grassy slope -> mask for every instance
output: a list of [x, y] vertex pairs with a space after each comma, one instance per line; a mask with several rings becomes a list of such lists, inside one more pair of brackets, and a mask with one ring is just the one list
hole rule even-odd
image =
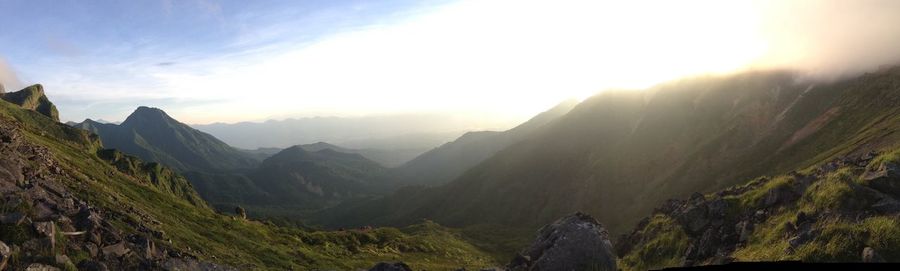
[[[862, 170], [843, 167], [814, 182], [795, 202], [774, 208], [766, 220], [755, 226], [746, 244], [740, 246], [729, 256], [738, 261], [756, 261], [797, 260], [811, 262], [860, 262], [860, 253], [864, 247], [873, 247], [881, 257], [889, 261], [897, 261], [900, 257], [900, 217], [893, 215], [868, 215], [861, 219], [840, 215], [866, 213], [870, 205], [877, 201], [861, 181]], [[681, 226], [675, 223], [672, 218], [664, 214], [655, 214], [647, 225], [637, 229], [651, 236], [618, 261], [622, 270], [643, 270], [677, 266], [682, 264], [684, 253], [690, 243]], [[797, 180], [789, 176], [776, 176], [766, 183], [738, 195], [724, 197], [729, 206], [727, 216], [735, 216], [747, 210], [764, 210], [763, 199], [768, 192], [783, 186], [792, 189]], [[790, 225], [801, 211], [806, 214], [834, 214], [826, 219], [820, 219], [812, 225], [816, 237], [794, 249], [789, 249]], [[900, 162], [900, 144], [895, 143], [887, 150], [894, 150], [880, 156], [869, 163], [869, 168], [891, 161], [895, 163]]]
[[[185, 251], [190, 251], [202, 259], [249, 269], [349, 269], [369, 267], [375, 261], [402, 259], [418, 269], [449, 269], [463, 266], [474, 267], [491, 266], [492, 262], [486, 254], [462, 240], [455, 234], [433, 223], [427, 223], [399, 229], [381, 228], [369, 231], [313, 232], [298, 229], [277, 227], [254, 221], [246, 221], [218, 214], [203, 205], [197, 206], [157, 186], [135, 181], [134, 177], [122, 173], [109, 163], [95, 154], [100, 148], [99, 141], [87, 133], [53, 121], [34, 112], [24, 110], [5, 102], [0, 102], [0, 117], [14, 120], [22, 125], [24, 134], [29, 141], [49, 148], [56, 159], [73, 178], [67, 185], [82, 198], [92, 204], [116, 213], [110, 220], [126, 232], [135, 231], [129, 222], [142, 221], [141, 215], [146, 215], [162, 223], [150, 226], [155, 230], [163, 231], [171, 243], [166, 245]], [[156, 240], [161, 244], [166, 244], [165, 240]]]

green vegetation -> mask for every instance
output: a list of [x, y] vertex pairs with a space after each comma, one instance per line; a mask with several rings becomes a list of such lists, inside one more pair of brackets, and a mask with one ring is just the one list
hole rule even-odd
[[642, 246], [636, 248], [620, 259], [619, 265], [622, 270], [641, 270], [656, 269], [675, 266], [681, 266], [684, 252], [689, 246], [689, 238], [680, 226], [671, 219], [663, 215], [655, 215], [651, 219], [648, 225], [642, 229], [644, 236], [652, 236], [651, 240], [646, 240]]
[[[365, 204], [343, 205], [324, 213], [324, 225], [350, 225], [370, 223], [400, 225], [426, 218], [458, 228], [481, 224], [494, 224], [533, 230], [567, 213], [583, 211], [595, 216], [615, 235], [626, 232], [643, 216], [668, 198], [684, 198], [695, 192], [707, 193], [733, 186], [759, 176], [780, 176], [735, 201], [731, 208], [759, 206], [771, 189], [798, 188], [795, 180], [782, 175], [793, 170], [806, 169], [836, 157], [850, 153], [858, 154], [891, 146], [900, 140], [900, 92], [894, 87], [900, 75], [900, 67], [856, 78], [824, 84], [798, 83], [794, 74], [783, 71], [751, 72], [733, 75], [701, 77], [663, 84], [647, 91], [608, 91], [585, 100], [568, 113], [469, 169], [444, 186], [399, 193]], [[809, 197], [811, 209], [826, 200], [827, 194], [840, 193], [841, 182], [829, 182], [816, 189], [822, 194]], [[860, 202], [844, 202], [842, 206], [853, 208]]]
[[[375, 262], [401, 259], [417, 269], [441, 270], [462, 267], [482, 267], [494, 265], [493, 260], [479, 249], [467, 243], [457, 234], [434, 223], [428, 223], [399, 230], [388, 228], [361, 231], [311, 232], [296, 228], [286, 228], [255, 221], [247, 221], [219, 214], [199, 203], [190, 201], [196, 197], [182, 178], [162, 167], [111, 151], [99, 151], [101, 147], [97, 140], [84, 131], [68, 127], [42, 115], [21, 109], [9, 103], [0, 102], [0, 121], [13, 121], [21, 127], [21, 133], [29, 142], [46, 147], [63, 170], [73, 178], [63, 181], [76, 196], [114, 215], [105, 218], [123, 232], [136, 232], [135, 225], [141, 225], [164, 234], [162, 239], [153, 238], [157, 244], [183, 251], [190, 251], [203, 260], [227, 264], [244, 269], [346, 269], [367, 268]], [[24, 229], [3, 227], [2, 235], [4, 241], [15, 240]], [[69, 253], [74, 261], [86, 256], [78, 253]]]
[[755, 230], [744, 247], [737, 249], [732, 256], [739, 261], [760, 261], [783, 260], [795, 260], [797, 258], [785, 252], [789, 246], [786, 236], [787, 227], [788, 223], [792, 221], [797, 214], [793, 211], [785, 211], [772, 216], [761, 224], [755, 226]]
[[120, 125], [99, 123], [91, 120], [87, 120], [74, 126], [98, 134], [105, 147], [112, 148], [138, 157], [145, 161], [161, 163], [181, 172], [192, 171], [213, 172], [252, 168], [257, 162], [251, 156], [236, 149], [208, 134], [201, 132], [175, 120], [159, 109], [146, 107], [139, 107], [124, 121]]
[[38, 112], [57, 121], [59, 120], [59, 114], [57, 109], [54, 104], [50, 102], [44, 93], [43, 86], [39, 84], [36, 84], [16, 92], [8, 93], [4, 93], [0, 92], [0, 98], [6, 101], [20, 106], [20, 107]]
[[871, 199], [858, 189], [859, 185], [852, 181], [857, 177], [847, 168], [842, 168], [828, 175], [825, 179], [815, 183], [807, 189], [800, 202], [802, 210], [809, 212], [818, 212], [831, 210], [835, 211], [844, 210], [858, 210], [867, 207], [871, 204]]

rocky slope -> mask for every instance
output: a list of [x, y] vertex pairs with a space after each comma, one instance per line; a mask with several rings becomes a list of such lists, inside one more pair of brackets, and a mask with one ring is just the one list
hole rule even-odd
[[649, 268], [719, 264], [735, 261], [756, 261], [799, 260], [807, 262], [851, 262], [900, 261], [900, 168], [900, 150], [884, 154], [862, 153], [845, 156], [806, 170], [773, 177], [763, 177], [746, 184], [710, 194], [695, 194], [686, 200], [671, 200], [655, 210], [652, 215], [641, 220], [632, 232], [617, 239], [616, 251], [622, 257], [621, 264], [625, 270], [645, 270]]
[[[81, 177], [66, 165], [58, 162], [48, 148], [31, 143], [16, 124], [6, 119], [0, 119], [0, 185], [2, 200], [0, 247], [9, 247], [3, 261], [12, 270], [22, 270], [42, 266], [57, 266], [65, 269], [110, 270], [174, 268], [187, 265], [202, 265], [208, 270], [229, 270], [226, 267], [198, 262], [195, 257], [171, 247], [168, 237], [156, 227], [160, 222], [140, 210], [125, 206], [117, 211], [93, 205], [78, 195], [67, 181]], [[103, 156], [119, 170], [119, 174], [130, 181], [170, 192], [199, 208], [205, 208], [204, 203], [184, 179], [155, 164], [145, 164], [111, 150], [103, 150]], [[124, 231], [112, 223], [126, 223], [131, 230]], [[99, 148], [99, 143], [89, 147]]]
[[339, 231], [318, 231], [281, 227], [266, 223], [216, 213], [198, 198], [191, 185], [176, 173], [158, 164], [145, 162], [112, 150], [105, 150], [97, 137], [85, 131], [67, 126], [38, 113], [0, 100], [0, 207], [0, 256], [0, 260], [13, 270], [22, 270], [28, 267], [97, 270], [225, 270], [233, 268], [245, 270], [306, 270], [313, 269], [344, 270], [368, 267], [374, 262], [401, 258], [417, 269], [445, 269], [462, 266], [476, 267], [493, 265], [493, 260], [479, 249], [464, 241], [455, 233], [433, 223], [424, 223], [402, 228], [367, 228]]

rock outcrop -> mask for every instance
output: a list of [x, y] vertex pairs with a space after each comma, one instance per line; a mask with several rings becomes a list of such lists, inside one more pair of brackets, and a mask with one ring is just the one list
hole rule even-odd
[[0, 94], [3, 100], [20, 106], [26, 109], [38, 112], [56, 121], [59, 121], [59, 114], [57, 109], [53, 103], [49, 101], [44, 92], [43, 86], [39, 84], [35, 84], [19, 91], [15, 92]]
[[526, 248], [507, 265], [509, 270], [605, 270], [612, 271], [616, 270], [616, 259], [606, 229], [595, 218], [583, 213], [577, 213], [558, 220], [540, 229], [537, 237], [530, 246]]
[[[179, 251], [165, 244], [157, 244], [167, 239], [164, 233], [153, 228], [159, 223], [136, 208], [125, 208], [118, 210], [103, 209], [93, 205], [88, 201], [76, 196], [72, 189], [84, 184], [73, 183], [78, 179], [62, 168], [49, 149], [32, 143], [26, 140], [17, 126], [0, 118], [0, 193], [0, 233], [3, 239], [0, 245], [0, 271], [4, 264], [10, 270], [71, 270], [77, 267], [84, 270], [129, 270], [168, 269], [185, 265], [169, 264], [174, 261], [192, 263], [187, 266], [207, 266], [198, 262], [194, 256]], [[124, 230], [112, 222], [109, 217], [125, 217], [122, 211], [142, 218], [138, 220], [124, 220], [132, 230]], [[72, 262], [73, 257], [66, 254], [74, 251], [80, 251], [78, 262]], [[199, 270], [195, 269], [177, 269], [182, 270]]]
[[[687, 200], [670, 200], [655, 210], [651, 216], [643, 219], [631, 233], [622, 236], [617, 240], [616, 251], [620, 257], [638, 265], [646, 263], [649, 257], [655, 257], [662, 266], [638, 266], [644, 268], [658, 268], [670, 266], [673, 261], [685, 266], [724, 264], [735, 260], [735, 252], [751, 245], [767, 249], [779, 249], [780, 257], [810, 261], [860, 261], [860, 249], [863, 262], [877, 262], [882, 260], [873, 248], [861, 246], [870, 243], [882, 243], [883, 239], [866, 241], [870, 236], [869, 229], [859, 225], [860, 243], [848, 244], [846, 251], [810, 252], [829, 240], [824, 235], [838, 231], [831, 225], [840, 225], [844, 231], [854, 231], [850, 227], [868, 222], [894, 223], [900, 211], [900, 200], [897, 193], [900, 186], [900, 167], [896, 162], [875, 160], [877, 153], [865, 154], [838, 158], [805, 172], [794, 172], [774, 178], [761, 178], [744, 185], [705, 195], [696, 193]], [[685, 242], [683, 246], [666, 250], [667, 255], [653, 255], [653, 244], [660, 241], [660, 235], [672, 246]], [[769, 236], [769, 247], [750, 242], [762, 242], [758, 236]], [[748, 260], [777, 260], [782, 258], [752, 258]]]

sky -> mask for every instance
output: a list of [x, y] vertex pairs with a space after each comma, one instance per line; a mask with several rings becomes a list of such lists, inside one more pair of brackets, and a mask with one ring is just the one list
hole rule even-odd
[[881, 0], [761, 1], [686, 0], [682, 1], [530, 1], [526, 0], [346, 1], [236, 1], [190, 0], [81, 1], [69, 0], [0, 0], [0, 80], [9, 92], [33, 83], [43, 83], [50, 99], [57, 104], [63, 120], [101, 119], [122, 120], [139, 105], [159, 107], [186, 123], [231, 122], [318, 116], [353, 116], [425, 113], [455, 114], [491, 125], [512, 125], [569, 98], [583, 98], [609, 88], [641, 88], [685, 76], [777, 67], [797, 69], [819, 78], [836, 78], [900, 62], [900, 1]]

